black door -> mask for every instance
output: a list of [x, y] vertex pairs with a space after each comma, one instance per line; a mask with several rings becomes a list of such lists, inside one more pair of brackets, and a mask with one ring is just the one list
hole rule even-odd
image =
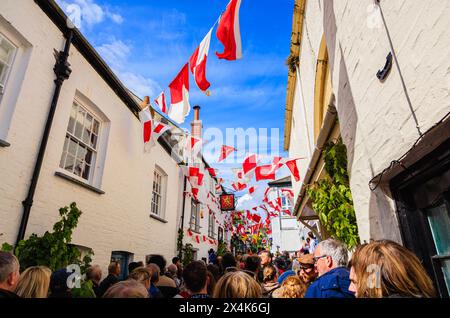
[[433, 281], [441, 297], [448, 297], [450, 293], [450, 141], [448, 140], [431, 153], [412, 166], [407, 168], [403, 173], [391, 181], [391, 189], [396, 201], [398, 217], [404, 245], [415, 253], [421, 260]]

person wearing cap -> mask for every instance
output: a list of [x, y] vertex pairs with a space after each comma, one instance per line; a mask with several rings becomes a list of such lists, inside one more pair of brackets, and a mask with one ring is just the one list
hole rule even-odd
[[308, 285], [310, 284], [317, 278], [318, 274], [317, 270], [315, 267], [314, 255], [310, 254], [306, 254], [297, 258], [299, 266], [299, 270], [298, 274], [301, 279], [304, 283]]

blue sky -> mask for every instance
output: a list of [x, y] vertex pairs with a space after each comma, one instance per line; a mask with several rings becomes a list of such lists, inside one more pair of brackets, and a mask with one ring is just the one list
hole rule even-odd
[[[148, 95], [153, 99], [171, 82], [225, 8], [229, 0], [176, 0], [168, 1], [146, 0], [56, 0], [62, 7], [119, 77], [124, 84], [141, 97]], [[287, 68], [284, 63], [289, 54], [289, 50], [294, 0], [242, 0], [240, 19], [243, 53], [243, 59], [236, 61], [218, 60], [213, 52], [222, 52], [222, 46], [213, 33], [207, 67], [207, 78], [210, 82], [212, 95], [208, 97], [200, 92], [191, 78], [190, 104], [201, 106], [201, 118], [205, 129], [215, 127], [225, 132], [226, 128], [248, 127], [261, 128], [279, 128], [278, 136], [268, 136], [268, 141], [272, 138], [279, 139], [279, 149], [272, 149], [272, 153], [288, 156], [282, 152], [284, 126], [284, 111], [286, 96]], [[188, 128], [193, 115], [192, 111], [183, 126]], [[281, 171], [276, 177], [282, 177], [287, 174]], [[73, 8], [80, 8], [79, 12]]]

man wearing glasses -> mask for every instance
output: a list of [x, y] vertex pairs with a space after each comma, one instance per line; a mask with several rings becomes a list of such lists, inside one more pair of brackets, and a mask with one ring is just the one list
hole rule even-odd
[[315, 267], [318, 273], [319, 278], [309, 286], [305, 295], [305, 298], [353, 298], [354, 294], [348, 290], [350, 284], [349, 271], [347, 267], [348, 261], [348, 252], [344, 244], [339, 241], [332, 239], [328, 239], [319, 243], [314, 252], [314, 259]]
[[317, 270], [315, 266], [314, 256], [310, 254], [304, 254], [306, 255], [302, 255], [297, 259], [299, 271], [298, 274], [299, 276], [306, 285], [310, 285], [317, 278], [318, 274]]

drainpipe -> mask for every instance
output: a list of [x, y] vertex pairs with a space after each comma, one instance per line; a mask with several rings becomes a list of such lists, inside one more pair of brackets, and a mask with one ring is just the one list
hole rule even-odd
[[73, 31], [69, 29], [66, 39], [64, 50], [56, 54], [56, 62], [53, 70], [56, 76], [55, 81], [55, 88], [42, 138], [31, 181], [26, 199], [22, 203], [24, 209], [16, 241], [16, 248], [20, 240], [24, 239], [35, 192], [39, 177], [51, 129], [63, 82], [68, 79], [72, 71], [68, 62], [68, 57], [73, 35]]

